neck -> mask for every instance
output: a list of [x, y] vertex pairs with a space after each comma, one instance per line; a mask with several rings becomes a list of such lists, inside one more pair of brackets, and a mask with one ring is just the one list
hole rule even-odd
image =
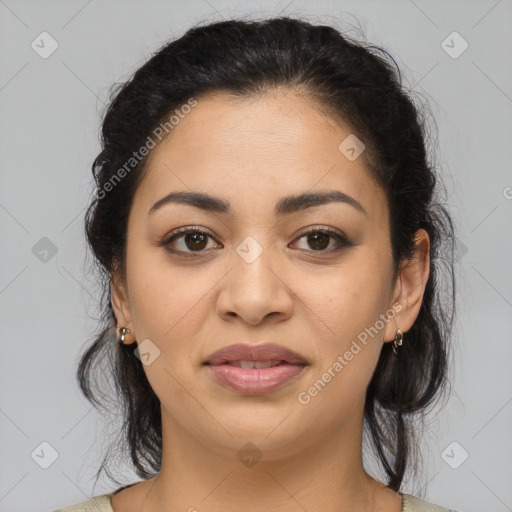
[[[277, 512], [290, 512], [300, 510], [321, 510], [325, 512], [385, 510], [392, 512], [400, 512], [401, 500], [398, 495], [368, 475], [362, 465], [361, 437], [362, 433], [362, 413], [335, 432], [324, 432], [314, 438], [295, 439], [293, 445], [272, 444], [273, 434], [251, 442], [257, 448], [255, 452], [242, 448], [250, 439], [226, 447], [220, 442], [213, 445], [210, 438], [202, 439], [201, 433], [186, 431], [162, 408], [163, 449], [161, 471], [153, 480], [144, 499], [145, 510], [165, 511], [180, 510], [188, 511], [231, 512], [246, 510], [253, 512], [268, 512], [269, 508]], [[218, 435], [225, 439], [226, 435], [220, 429]]]

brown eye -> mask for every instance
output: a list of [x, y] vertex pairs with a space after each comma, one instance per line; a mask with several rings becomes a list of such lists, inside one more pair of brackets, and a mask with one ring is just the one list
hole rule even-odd
[[[297, 240], [307, 239], [307, 247], [303, 249], [310, 252], [321, 252], [328, 253], [354, 244], [345, 236], [329, 229], [322, 229], [316, 228], [302, 234]], [[337, 241], [337, 246], [329, 248], [331, 240]]]
[[189, 233], [184, 235], [184, 242], [189, 249], [194, 250], [199, 250], [203, 249], [207, 244], [207, 236], [203, 233]]
[[188, 227], [177, 230], [164, 240], [161, 244], [172, 253], [188, 255], [195, 253], [199, 253], [206, 252], [205, 249], [208, 243], [208, 239], [213, 239], [213, 237], [206, 232], [201, 230], [198, 228], [192, 228]]
[[316, 250], [323, 250], [327, 248], [329, 244], [331, 237], [327, 234], [323, 232], [314, 232], [316, 233], [311, 233], [307, 235], [310, 246], [311, 247]]

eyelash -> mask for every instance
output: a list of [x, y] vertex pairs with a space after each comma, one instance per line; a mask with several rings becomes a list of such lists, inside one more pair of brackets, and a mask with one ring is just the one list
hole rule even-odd
[[[202, 228], [196, 227], [184, 227], [176, 230], [169, 234], [161, 243], [168, 251], [174, 254], [186, 257], [196, 257], [204, 254], [207, 250], [195, 251], [185, 251], [175, 250], [169, 246], [172, 242], [189, 233], [199, 233], [204, 234], [215, 240], [213, 236]], [[316, 226], [300, 234], [296, 240], [299, 240], [310, 234], [319, 233], [326, 234], [330, 237], [335, 239], [340, 245], [339, 247], [332, 249], [316, 250], [306, 250], [307, 252], [325, 254], [334, 252], [344, 247], [349, 247], [354, 245], [347, 237], [330, 229]]]

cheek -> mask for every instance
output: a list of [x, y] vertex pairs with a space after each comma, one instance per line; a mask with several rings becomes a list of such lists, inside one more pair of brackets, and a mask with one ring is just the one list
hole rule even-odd
[[389, 291], [390, 283], [386, 268], [387, 263], [370, 252], [361, 250], [335, 270], [331, 270], [325, 278], [308, 279], [304, 274], [298, 282], [302, 283], [296, 293], [308, 307], [311, 315], [319, 317], [334, 334], [342, 336], [354, 333], [354, 329], [362, 329], [375, 321], [386, 306], [386, 302]]
[[168, 262], [166, 264], [164, 251], [134, 245], [128, 247], [127, 262], [128, 284], [131, 315], [138, 336], [162, 341], [164, 332], [169, 331], [178, 320], [185, 306], [183, 302], [184, 296], [184, 289], [189, 290], [193, 289], [193, 282], [183, 283], [183, 279], [179, 272], [173, 271]]
[[384, 332], [380, 315], [384, 313], [388, 306], [387, 301], [390, 283], [387, 267], [390, 263], [378, 249], [366, 248], [357, 253], [325, 281], [325, 287], [315, 287], [311, 281], [301, 292], [307, 306], [305, 310], [316, 330], [316, 349], [320, 356], [319, 370], [323, 375], [314, 372], [313, 381], [319, 378], [326, 382], [331, 382], [322, 393], [323, 398], [318, 401], [318, 406], [325, 406], [332, 400], [337, 404], [342, 396], [347, 406], [340, 405], [336, 413], [342, 415], [348, 412], [344, 407], [351, 407], [362, 398], [375, 369], [382, 347]]
[[[175, 371], [178, 365], [191, 367], [198, 362], [194, 359], [197, 355], [196, 350], [191, 350], [191, 340], [201, 339], [200, 333], [205, 319], [212, 309], [209, 291], [219, 279], [219, 274], [206, 266], [178, 266], [171, 264], [165, 250], [142, 247], [133, 247], [131, 252], [128, 252], [127, 267], [129, 279], [130, 308], [134, 327], [138, 340], [151, 339], [160, 350], [161, 360]], [[145, 368], [150, 373], [156, 372], [158, 367], [149, 366]]]
[[385, 275], [368, 271], [377, 264], [371, 259], [358, 258], [358, 264], [330, 279], [328, 292], [312, 288], [303, 291], [303, 296], [308, 298], [305, 309], [315, 332], [316, 350], [319, 355], [318, 363], [310, 378], [309, 387], [301, 390], [307, 394], [311, 391], [310, 399], [317, 409], [318, 414], [328, 414], [332, 416], [333, 422], [337, 424], [349, 415], [351, 410], [362, 403], [368, 385], [374, 372], [382, 347], [383, 330], [375, 327], [386, 307], [385, 301], [388, 284]]

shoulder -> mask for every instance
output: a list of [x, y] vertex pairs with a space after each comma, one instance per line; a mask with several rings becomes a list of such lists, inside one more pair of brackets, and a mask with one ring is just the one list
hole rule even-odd
[[114, 512], [112, 507], [110, 497], [111, 499], [112, 494], [103, 494], [73, 505], [56, 510], [51, 512]]
[[403, 505], [402, 512], [458, 512], [452, 509], [448, 509], [408, 494], [402, 494], [403, 500]]

